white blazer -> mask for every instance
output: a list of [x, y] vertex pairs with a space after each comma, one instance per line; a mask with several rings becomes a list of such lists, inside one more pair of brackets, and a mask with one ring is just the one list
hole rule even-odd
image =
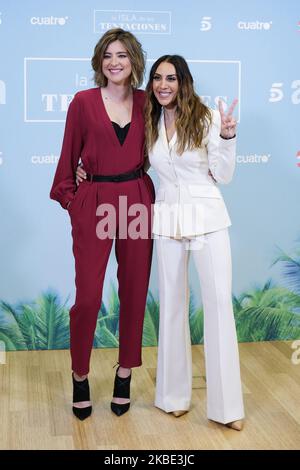
[[[158, 174], [160, 184], [156, 197], [154, 209], [153, 234], [174, 237], [185, 237], [199, 235], [219, 230], [232, 225], [222, 196], [216, 182], [225, 184], [230, 182], [234, 173], [235, 163], [236, 138], [225, 140], [220, 137], [221, 119], [219, 111], [212, 110], [212, 122], [204, 139], [201, 148], [193, 150], [186, 150], [181, 156], [176, 153], [176, 145], [177, 139], [176, 132], [168, 144], [164, 120], [164, 114], [162, 110], [159, 126], [159, 136], [149, 155], [150, 164]], [[212, 174], [213, 178], [209, 175], [209, 169]]]

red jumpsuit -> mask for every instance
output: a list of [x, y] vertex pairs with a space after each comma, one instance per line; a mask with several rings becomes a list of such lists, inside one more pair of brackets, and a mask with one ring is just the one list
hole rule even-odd
[[[101, 303], [104, 278], [113, 240], [109, 238], [101, 239], [96, 236], [96, 226], [101, 217], [96, 215], [96, 209], [100, 204], [107, 203], [114, 205], [117, 216], [115, 247], [118, 269], [117, 275], [119, 284], [120, 313], [119, 326], [119, 362], [122, 367], [130, 368], [141, 365], [141, 349], [144, 315], [151, 265], [153, 241], [151, 237], [151, 206], [154, 201], [154, 189], [152, 181], [148, 175], [133, 180], [120, 182], [83, 182], [76, 188], [75, 173], [80, 158], [86, 172], [97, 175], [115, 175], [130, 172], [142, 167], [144, 159], [144, 120], [143, 116], [144, 92], [136, 89], [133, 95], [133, 107], [130, 127], [125, 142], [121, 146], [106, 110], [99, 87], [78, 92], [69, 106], [61, 154], [50, 195], [52, 199], [57, 200], [65, 209], [71, 200], [69, 212], [71, 220], [76, 276], [76, 297], [74, 306], [70, 309], [70, 342], [72, 362], [72, 368], [79, 376], [89, 373], [89, 364], [97, 318]], [[143, 203], [147, 208], [147, 238], [123, 238], [118, 236], [119, 206], [119, 196], [127, 196], [127, 206], [137, 203]], [[128, 215], [128, 224], [135, 218]]]

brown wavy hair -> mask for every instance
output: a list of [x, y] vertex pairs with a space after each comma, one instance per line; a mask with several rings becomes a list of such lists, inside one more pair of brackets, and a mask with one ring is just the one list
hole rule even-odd
[[94, 80], [96, 85], [103, 87], [107, 85], [107, 79], [102, 71], [102, 64], [105, 52], [110, 43], [119, 40], [127, 50], [131, 64], [132, 69], [131, 80], [131, 84], [133, 88], [138, 88], [143, 82], [145, 66], [145, 54], [142, 48], [141, 44], [133, 34], [120, 28], [115, 28], [107, 31], [101, 38], [96, 45], [94, 50], [94, 54], [91, 61], [94, 72]]
[[176, 99], [176, 109], [175, 126], [178, 138], [177, 141], [177, 151], [180, 156], [186, 149], [190, 150], [201, 147], [203, 139], [212, 120], [211, 111], [201, 100], [194, 90], [194, 82], [187, 63], [184, 58], [178, 55], [164, 55], [157, 60], [153, 65], [151, 69], [149, 79], [146, 88], [145, 122], [147, 151], [150, 152], [158, 137], [158, 125], [162, 107], [158, 102], [153, 92], [153, 79], [159, 65], [163, 62], [167, 62], [173, 64], [175, 68], [178, 82], [178, 91]]

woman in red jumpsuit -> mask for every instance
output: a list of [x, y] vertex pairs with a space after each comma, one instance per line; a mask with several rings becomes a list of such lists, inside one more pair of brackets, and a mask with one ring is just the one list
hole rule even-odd
[[[70, 344], [73, 375], [73, 412], [81, 420], [91, 415], [92, 408], [90, 400], [88, 378], [89, 364], [97, 318], [101, 303], [105, 273], [114, 238], [118, 270], [120, 308], [119, 331], [119, 366], [116, 373], [111, 409], [119, 416], [129, 409], [131, 368], [141, 366], [141, 348], [144, 316], [152, 256], [151, 221], [151, 205], [154, 201], [154, 189], [151, 179], [143, 172], [144, 158], [144, 92], [136, 88], [142, 83], [144, 68], [144, 55], [140, 44], [132, 34], [121, 29], [114, 29], [107, 32], [96, 45], [92, 62], [97, 87], [77, 93], [69, 106], [62, 148], [50, 196], [68, 210], [71, 220], [76, 276], [76, 300], [70, 311]], [[137, 216], [126, 212], [134, 204], [141, 204], [147, 209], [141, 224], [141, 236], [129, 237], [124, 231]], [[116, 225], [112, 233], [105, 233], [103, 221], [108, 212], [100, 208], [107, 208], [107, 203], [115, 210]], [[75, 172], [80, 159], [87, 173], [87, 179], [76, 189]], [[124, 210], [124, 200], [127, 204]]]

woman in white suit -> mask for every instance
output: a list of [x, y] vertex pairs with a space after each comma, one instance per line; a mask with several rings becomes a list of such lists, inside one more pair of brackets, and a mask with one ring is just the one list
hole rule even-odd
[[192, 368], [189, 318], [188, 260], [191, 252], [194, 259], [200, 282], [204, 314], [204, 342], [207, 390], [207, 412], [208, 418], [238, 430], [242, 430], [244, 414], [240, 375], [238, 347], [231, 297], [231, 256], [228, 229], [231, 223], [217, 183], [230, 183], [235, 168], [236, 122], [232, 116], [236, 101], [225, 116], [221, 103], [218, 111], [213, 111], [204, 105], [194, 91], [192, 77], [186, 62], [181, 56], [167, 55], [158, 59], [152, 67], [146, 91], [147, 97], [145, 127], [150, 165], [157, 171], [160, 182], [154, 209], [153, 231], [155, 235], [158, 260], [160, 303], [160, 319], [157, 378], [155, 404], [159, 408], [180, 417], [189, 410], [192, 390]]

